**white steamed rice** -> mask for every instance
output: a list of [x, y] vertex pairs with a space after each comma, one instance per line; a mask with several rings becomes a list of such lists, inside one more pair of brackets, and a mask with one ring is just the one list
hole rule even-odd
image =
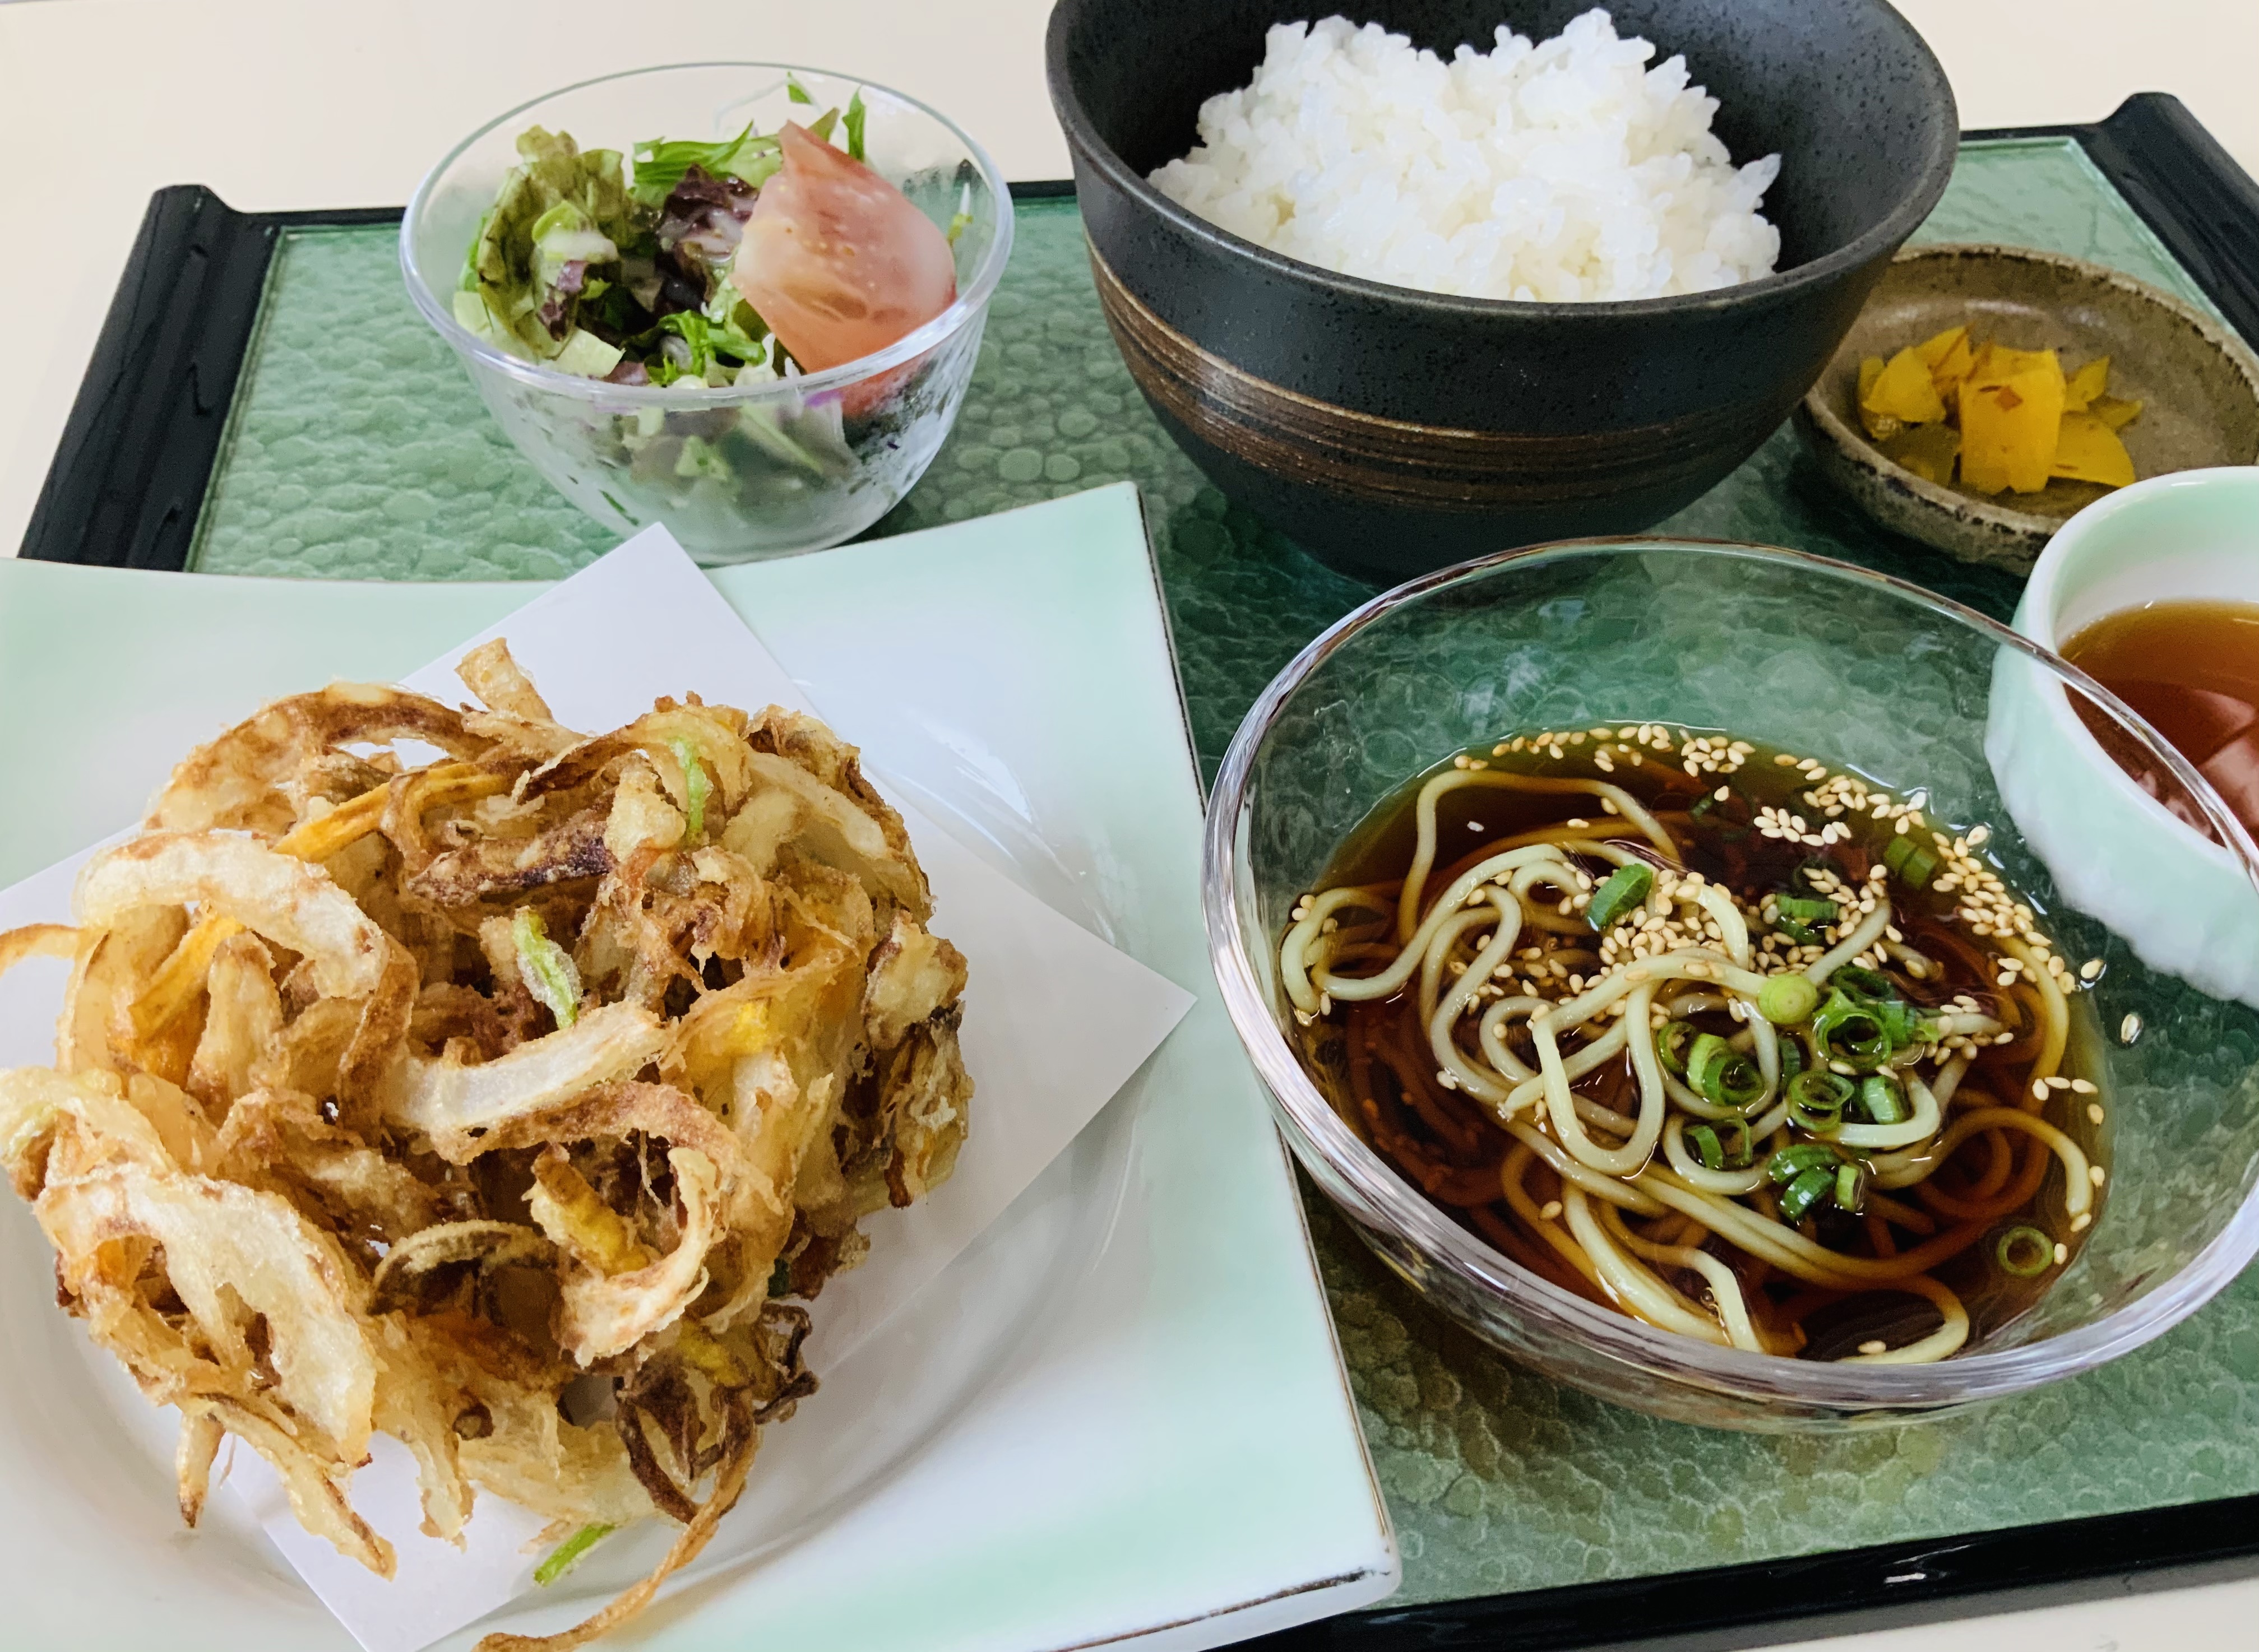
[[1689, 82], [1683, 56], [1645, 68], [1656, 48], [1642, 39], [1619, 39], [1607, 11], [1593, 9], [1540, 45], [1500, 26], [1489, 54], [1462, 44], [1450, 63], [1372, 23], [1358, 28], [1342, 17], [1272, 26], [1253, 83], [1202, 104], [1197, 147], [1151, 174], [1155, 187], [1194, 212], [1262, 246], [1336, 272], [1429, 291], [1492, 298], [1558, 302], [1624, 300], [1714, 289], [1773, 273], [1781, 239], [1757, 208], [1780, 167], [1777, 154], [1737, 167], [1709, 125], [1719, 103]]

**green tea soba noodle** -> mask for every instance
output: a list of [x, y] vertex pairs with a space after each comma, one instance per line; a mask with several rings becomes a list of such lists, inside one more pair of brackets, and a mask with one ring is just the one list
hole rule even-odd
[[1526, 1270], [1653, 1325], [1721, 1345], [1778, 1355], [1904, 1364], [1943, 1359], [2029, 1307], [2084, 1241], [2099, 1207], [2105, 1122], [2084, 990], [2100, 965], [2070, 968], [1986, 855], [1984, 826], [1956, 831], [1860, 776], [1728, 737], [1652, 723], [1519, 737], [1453, 759], [1375, 813], [1292, 915], [1279, 958], [1308, 1067], [1351, 1128], [1422, 1193]]

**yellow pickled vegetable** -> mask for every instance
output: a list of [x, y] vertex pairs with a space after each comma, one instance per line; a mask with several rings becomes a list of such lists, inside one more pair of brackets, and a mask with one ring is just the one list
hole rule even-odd
[[1929, 368], [1918, 346], [1910, 346], [1892, 355], [1862, 400], [1863, 410], [1906, 424], [1941, 423], [1946, 417], [1946, 409], [1932, 381]]
[[1968, 327], [1964, 325], [1938, 334], [1917, 347], [1925, 364], [1929, 367], [1932, 381], [1942, 402], [1950, 409], [1975, 357]]
[[1951, 355], [1969, 343], [1969, 327], [1963, 324], [1939, 333], [1914, 347], [1924, 365], [1935, 373]]
[[2070, 376], [2066, 387], [2065, 412], [2087, 412], [2094, 400], [2104, 395], [2107, 386], [2109, 358], [2104, 355], [2086, 363]]
[[1959, 432], [1949, 424], [1939, 423], [1909, 427], [1881, 445], [1881, 451], [1896, 463], [1926, 481], [1942, 486], [1950, 484], [1962, 441]]
[[2136, 478], [2131, 458], [2114, 430], [2091, 411], [2067, 411], [2061, 417], [2058, 437], [2049, 474], [2054, 477], [2095, 483], [2112, 488], [2130, 486]]
[[2139, 415], [2144, 403], [2139, 399], [2122, 400], [2106, 395], [2097, 395], [2086, 409], [2113, 431], [2121, 429]]
[[2023, 352], [1989, 344], [1978, 352], [1959, 397], [1963, 445], [1960, 472], [1964, 484], [1981, 493], [1997, 494], [2006, 488], [2020, 493], [2039, 493], [2047, 484], [2063, 417], [2066, 380], [2054, 351]]
[[2106, 355], [2087, 362], [2068, 377], [2054, 351], [2023, 351], [1976, 339], [1966, 324], [1944, 330], [1889, 357], [1863, 357], [1858, 372], [1857, 411], [1862, 424], [1880, 452], [1908, 472], [1938, 486], [1959, 483], [1979, 494], [2040, 492], [2052, 478], [2116, 488], [2137, 480], [2131, 458], [2116, 432], [2141, 414], [2142, 402], [2108, 395], [2111, 362]]
[[1857, 387], [1856, 409], [1862, 424], [1871, 439], [1880, 442], [1895, 434], [1901, 426], [1897, 419], [1876, 414], [1870, 409], [1868, 402], [1874, 386], [1883, 371], [1885, 364], [1881, 357], [1866, 357], [1862, 360]]

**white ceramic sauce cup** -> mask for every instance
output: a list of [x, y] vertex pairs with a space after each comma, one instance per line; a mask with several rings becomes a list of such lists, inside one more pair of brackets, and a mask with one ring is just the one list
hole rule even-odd
[[[2234, 855], [2175, 815], [2116, 765], [2080, 719], [2062, 684], [2020, 659], [2004, 654], [1993, 679], [1985, 751], [2008, 810], [2070, 903], [2117, 928], [2149, 966], [2179, 976], [2205, 991], [2259, 1007], [2259, 894]], [[2077, 514], [2051, 540], [2035, 566], [2013, 622], [2019, 632], [2055, 651], [2103, 616], [2163, 601], [2220, 600], [2259, 603], [2259, 466], [2168, 474], [2122, 488]], [[2241, 831], [2191, 768], [2178, 774], [2223, 835]]]

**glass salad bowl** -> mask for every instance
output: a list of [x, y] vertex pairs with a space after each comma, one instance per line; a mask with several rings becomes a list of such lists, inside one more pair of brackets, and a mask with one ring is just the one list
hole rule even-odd
[[[2202, 886], [2243, 926], [2259, 926], [2259, 853], [2191, 768], [2119, 701], [2060, 659], [1992, 621], [1917, 587], [1794, 552], [1660, 539], [1570, 542], [1474, 561], [1405, 585], [1367, 603], [1311, 644], [1270, 684], [1237, 732], [1210, 799], [1203, 891], [1212, 960], [1236, 1027], [1270, 1092], [1276, 1121], [1301, 1163], [1383, 1260], [1416, 1291], [1502, 1351], [1601, 1398], [1683, 1421], [1756, 1429], [1831, 1429], [1900, 1421], [2019, 1392], [2090, 1370], [2161, 1335], [2229, 1284], [2259, 1248], [2259, 1010], [2217, 985], [2152, 966], [2149, 927], [2180, 923], [2171, 908], [2091, 901], [2097, 869], [2113, 861], [2154, 890], [2177, 846], [2153, 831], [2111, 838], [2109, 820], [2066, 818], [2093, 777], [2086, 748], [2027, 711], [2040, 694], [2083, 695], [2213, 824], [2239, 879]], [[1990, 829], [1977, 851], [2029, 901], [2072, 979], [2068, 1023], [2100, 1092], [2048, 1104], [2107, 1170], [2086, 1242], [2042, 1292], [1937, 1364], [1822, 1363], [1715, 1346], [1616, 1313], [1528, 1272], [1402, 1178], [1308, 1076], [1279, 966], [1281, 935], [1353, 829], [1434, 764], [1519, 733], [1651, 723], [1734, 736], [1860, 773], [1903, 798], [1923, 790], [1931, 822]], [[2066, 1172], [2053, 1166], [2033, 1209], [2063, 1217]], [[1989, 1266], [1990, 1231], [1970, 1259]]]
[[[763, 63], [706, 63], [642, 69], [595, 79], [548, 94], [502, 114], [458, 145], [420, 182], [405, 212], [400, 246], [403, 278], [418, 310], [459, 355], [482, 399], [520, 451], [560, 492], [597, 520], [624, 533], [663, 523], [700, 562], [717, 566], [836, 545], [873, 524], [909, 491], [937, 452], [959, 409], [977, 355], [988, 303], [1008, 258], [1014, 224], [1008, 189], [994, 163], [974, 140], [939, 113], [881, 86], [825, 71]], [[576, 374], [511, 353], [457, 319], [467, 256], [517, 154], [517, 137], [532, 125], [628, 156], [640, 140], [716, 141], [847, 108], [859, 92], [866, 160], [951, 238], [958, 296], [943, 313], [882, 350], [828, 370], [779, 378], [746, 372], [733, 384], [620, 385]]]

